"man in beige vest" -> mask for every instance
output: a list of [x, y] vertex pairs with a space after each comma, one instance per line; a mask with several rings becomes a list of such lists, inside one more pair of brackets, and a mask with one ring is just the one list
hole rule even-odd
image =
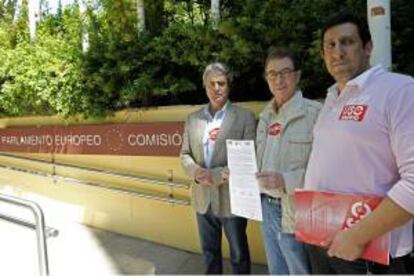
[[252, 112], [232, 104], [228, 99], [232, 77], [226, 66], [221, 63], [212, 63], [206, 67], [203, 76], [203, 82], [209, 102], [207, 105], [189, 115], [186, 121], [181, 156], [181, 162], [186, 174], [194, 180], [192, 187], [192, 202], [196, 213], [201, 244], [207, 274], [219, 274], [223, 273], [221, 246], [222, 227], [229, 242], [231, 263], [234, 274], [250, 274], [250, 259], [246, 233], [247, 222], [245, 218], [238, 217], [231, 215], [230, 206], [229, 185], [227, 179], [227, 166], [226, 139], [248, 139], [253, 140], [255, 136], [255, 118]]
[[303, 98], [302, 93], [297, 87], [301, 73], [298, 60], [292, 51], [281, 48], [277, 48], [270, 51], [265, 63], [265, 74], [268, 85], [273, 97], [260, 115], [257, 131], [257, 155], [259, 172], [257, 176], [262, 194], [262, 205], [263, 217], [262, 230], [265, 246], [267, 261], [270, 274], [310, 274], [310, 267], [304, 245], [295, 240], [293, 233], [294, 227], [294, 216], [293, 195], [295, 188], [303, 188], [305, 171], [311, 149], [313, 127], [321, 107], [320, 103]]

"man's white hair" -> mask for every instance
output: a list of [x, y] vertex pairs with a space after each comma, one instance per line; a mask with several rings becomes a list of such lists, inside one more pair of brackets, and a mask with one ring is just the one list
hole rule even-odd
[[207, 65], [204, 71], [203, 76], [203, 86], [206, 87], [207, 82], [207, 78], [210, 73], [219, 73], [225, 75], [227, 79], [228, 85], [230, 86], [233, 80], [233, 75], [225, 64], [220, 62], [215, 62]]

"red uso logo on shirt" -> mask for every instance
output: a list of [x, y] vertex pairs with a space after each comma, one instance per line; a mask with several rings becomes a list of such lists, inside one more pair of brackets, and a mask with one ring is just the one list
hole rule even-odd
[[348, 217], [345, 221], [344, 227], [342, 228], [346, 229], [350, 228], [355, 224], [368, 215], [372, 210], [369, 204], [363, 201], [359, 201], [354, 203], [351, 207], [351, 212], [350, 217]]
[[272, 136], [276, 136], [279, 135], [282, 129], [282, 128], [281, 124], [276, 122], [276, 123], [273, 124], [269, 126], [268, 133], [268, 134]]
[[214, 142], [217, 140], [219, 134], [220, 128], [215, 128], [211, 130], [210, 130], [208, 134], [209, 134], [209, 139]]
[[342, 120], [351, 120], [360, 122], [361, 121], [364, 119], [368, 106], [366, 105], [345, 105], [340, 115], [339, 119]]

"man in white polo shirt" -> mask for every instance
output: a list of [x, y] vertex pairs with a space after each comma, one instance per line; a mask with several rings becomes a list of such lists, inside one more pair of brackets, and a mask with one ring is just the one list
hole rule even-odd
[[[331, 240], [327, 240], [324, 249], [309, 245], [313, 274], [352, 274], [383, 273], [402, 274], [406, 273], [403, 258], [411, 252], [413, 243], [412, 222], [414, 214], [414, 79], [409, 76], [387, 72], [382, 66], [370, 67], [369, 60], [373, 45], [366, 22], [348, 13], [342, 13], [329, 20], [322, 32], [322, 55], [327, 69], [336, 82], [329, 90], [325, 103], [314, 129], [313, 147], [305, 178], [305, 189], [311, 190], [341, 192], [359, 194], [378, 195], [384, 197], [380, 205], [365, 218], [348, 230], [339, 231]], [[370, 241], [388, 232], [391, 232], [390, 265], [384, 266], [359, 259], [366, 244]]]

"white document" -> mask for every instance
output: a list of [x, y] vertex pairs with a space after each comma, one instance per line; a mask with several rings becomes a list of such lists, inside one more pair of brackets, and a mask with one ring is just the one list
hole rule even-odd
[[257, 166], [254, 141], [250, 140], [226, 140], [228, 165], [230, 173], [229, 182], [230, 196], [231, 210], [232, 214], [254, 220], [262, 221], [262, 211], [259, 186], [255, 175], [257, 171]]

